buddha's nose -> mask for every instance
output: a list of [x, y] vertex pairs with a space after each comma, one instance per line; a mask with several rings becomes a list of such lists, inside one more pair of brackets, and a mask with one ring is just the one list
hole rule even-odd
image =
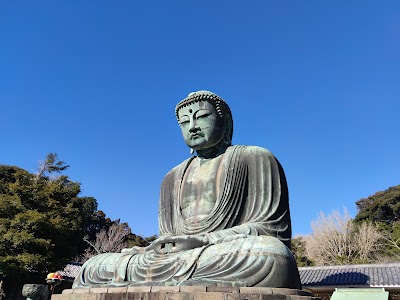
[[201, 129], [199, 128], [201, 127], [197, 126], [196, 118], [195, 120], [194, 118], [190, 120], [189, 128], [189, 132], [195, 132], [199, 130]]
[[200, 127], [196, 125], [195, 126], [191, 126], [189, 129], [189, 132], [194, 133], [192, 132], [196, 132], [200, 130]]
[[198, 126], [195, 118], [193, 118], [190, 120], [189, 131], [190, 132], [196, 132], [201, 129], [200, 128], [199, 126]]

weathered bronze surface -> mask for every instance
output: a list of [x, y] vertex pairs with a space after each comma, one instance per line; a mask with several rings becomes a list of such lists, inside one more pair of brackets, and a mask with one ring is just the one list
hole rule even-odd
[[186, 144], [196, 151], [197, 155], [189, 158], [174, 168], [165, 176], [161, 188], [159, 208], [159, 238], [146, 248], [135, 247], [118, 253], [101, 254], [91, 259], [82, 267], [81, 274], [75, 279], [74, 287], [88, 287], [102, 285], [115, 286], [136, 285], [257, 287], [281, 287], [297, 289], [301, 287], [297, 268], [290, 251], [291, 228], [287, 186], [283, 170], [279, 163], [269, 151], [260, 147], [250, 146], [231, 145], [233, 126], [232, 116], [229, 107], [219, 96], [207, 91], [201, 91], [190, 94], [176, 106], [176, 114]]

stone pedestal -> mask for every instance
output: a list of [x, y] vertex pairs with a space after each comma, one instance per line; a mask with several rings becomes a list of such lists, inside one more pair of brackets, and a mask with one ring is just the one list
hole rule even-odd
[[314, 297], [309, 293], [301, 290], [277, 288], [249, 287], [221, 287], [215, 286], [211, 287], [201, 286], [132, 286], [130, 287], [99, 287], [87, 289], [74, 289], [64, 290], [62, 294], [54, 294], [51, 300], [320, 300], [320, 298]]

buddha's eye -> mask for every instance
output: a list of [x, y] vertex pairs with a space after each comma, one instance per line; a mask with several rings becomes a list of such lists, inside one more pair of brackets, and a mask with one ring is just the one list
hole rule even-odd
[[197, 120], [198, 119], [203, 118], [205, 118], [212, 114], [212, 112], [208, 110], [199, 110], [196, 115]]
[[190, 121], [188, 117], [187, 116], [183, 116], [179, 121], [179, 124], [182, 126], [188, 124]]

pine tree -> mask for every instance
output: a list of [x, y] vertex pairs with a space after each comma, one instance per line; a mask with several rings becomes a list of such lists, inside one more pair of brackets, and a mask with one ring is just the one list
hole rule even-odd
[[96, 199], [89, 197], [79, 197], [80, 189], [80, 183], [71, 181], [68, 176], [62, 174], [68, 167], [65, 163], [59, 160], [56, 154], [50, 153], [40, 166], [36, 175], [20, 168], [13, 166], [0, 165], [0, 278], [4, 283], [4, 288], [8, 298], [16, 297], [20, 294], [22, 283], [43, 283], [46, 274], [52, 271], [60, 269], [70, 260], [85, 250], [87, 244], [82, 240], [85, 235], [94, 236], [102, 227], [111, 222], [105, 216], [103, 212], [97, 210], [97, 204]]

